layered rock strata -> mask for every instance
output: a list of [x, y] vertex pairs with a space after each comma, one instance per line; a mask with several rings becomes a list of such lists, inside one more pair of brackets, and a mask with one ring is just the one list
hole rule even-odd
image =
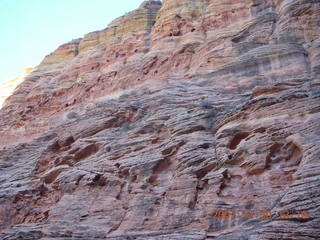
[[9, 96], [11, 96], [14, 91], [18, 85], [24, 81], [26, 76], [27, 76], [32, 72], [33, 68], [25, 68], [24, 71], [24, 73], [12, 79], [5, 81], [4, 82], [0, 84], [0, 108], [1, 108], [3, 104]]
[[[316, 0], [208, 0], [165, 0], [161, 2], [147, 1], [141, 4], [140, 8], [112, 22], [106, 29], [92, 33], [59, 47], [56, 51], [45, 58], [7, 100], [0, 113], [0, 239], [194, 239], [318, 239], [320, 226], [320, 167], [319, 162], [320, 124], [320, 2]], [[274, 214], [269, 217], [238, 215], [234, 217], [213, 219], [213, 210], [252, 211], [290, 212], [288, 218], [280, 218]], [[297, 211], [302, 211], [309, 216], [302, 218]]]

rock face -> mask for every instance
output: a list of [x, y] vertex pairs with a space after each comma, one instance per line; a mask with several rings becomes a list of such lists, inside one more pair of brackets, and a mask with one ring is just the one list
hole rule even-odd
[[[139, 9], [113, 21], [106, 29], [88, 34], [61, 46], [30, 73], [6, 101], [0, 113], [0, 239], [119, 239], [251, 239], [319, 239], [320, 232], [320, 2], [315, 0], [165, 0], [143, 2]], [[270, 211], [271, 215], [261, 213]]]
[[1, 84], [0, 85], [0, 108], [1, 108], [4, 102], [13, 92], [18, 85], [25, 80], [25, 77], [29, 75], [32, 72], [33, 68], [25, 68], [24, 70], [24, 74], [22, 74], [17, 77], [4, 82]]

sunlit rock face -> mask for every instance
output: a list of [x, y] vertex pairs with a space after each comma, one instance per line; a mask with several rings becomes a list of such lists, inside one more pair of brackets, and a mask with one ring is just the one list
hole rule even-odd
[[15, 78], [8, 80], [0, 84], [0, 109], [5, 101], [14, 91], [17, 86], [24, 81], [26, 76], [27, 76], [32, 72], [33, 68], [25, 68], [24, 71], [24, 73]]
[[[0, 115], [0, 239], [180, 239], [217, 239], [221, 240], [246, 239], [317, 239], [320, 235], [320, 184], [320, 2], [307, 0], [164, 0], [143, 2], [139, 8], [113, 21], [106, 29], [88, 34], [61, 46], [32, 71], [5, 102]], [[229, 217], [215, 216], [215, 211], [229, 211]], [[273, 216], [260, 214], [269, 210]]]

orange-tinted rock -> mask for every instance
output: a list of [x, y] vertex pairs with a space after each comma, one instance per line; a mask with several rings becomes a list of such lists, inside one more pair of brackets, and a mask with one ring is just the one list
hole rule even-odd
[[[162, 4], [157, 1], [146, 1], [136, 10], [114, 21], [104, 30], [95, 32], [61, 46], [34, 69], [7, 100], [0, 113], [0, 238], [7, 239], [221, 239], [317, 239], [320, 234], [319, 202], [320, 86], [319, 70], [320, 50], [320, 5], [317, 1], [297, 0], [268, 1], [252, 0], [220, 0], [216, 1], [188, 0], [165, 0]], [[235, 218], [213, 219], [215, 210], [228, 210], [237, 213]], [[254, 211], [253, 220], [244, 215], [244, 211]], [[275, 214], [288, 211], [287, 217], [281, 219]], [[260, 215], [269, 209], [275, 216]]]
[[27, 68], [25, 69], [24, 70], [24, 74], [20, 75], [17, 77], [4, 82], [0, 85], [0, 107], [1, 109], [2, 105], [7, 98], [13, 93], [15, 89], [20, 83], [24, 81], [25, 77], [28, 76], [33, 69], [31, 68]]

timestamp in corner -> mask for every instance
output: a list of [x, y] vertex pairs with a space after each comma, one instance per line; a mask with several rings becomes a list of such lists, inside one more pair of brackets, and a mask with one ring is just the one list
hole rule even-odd
[[267, 220], [270, 219], [275, 218], [279, 220], [289, 220], [293, 219], [301, 221], [306, 221], [310, 219], [310, 215], [308, 211], [306, 210], [284, 210], [274, 211], [265, 209], [259, 210], [228, 210], [216, 209], [211, 212], [211, 219], [216, 219], [214, 220], [221, 219], [219, 220], [225, 219], [229, 219], [234, 220], [237, 218], [241, 218], [246, 220], [253, 219]]

